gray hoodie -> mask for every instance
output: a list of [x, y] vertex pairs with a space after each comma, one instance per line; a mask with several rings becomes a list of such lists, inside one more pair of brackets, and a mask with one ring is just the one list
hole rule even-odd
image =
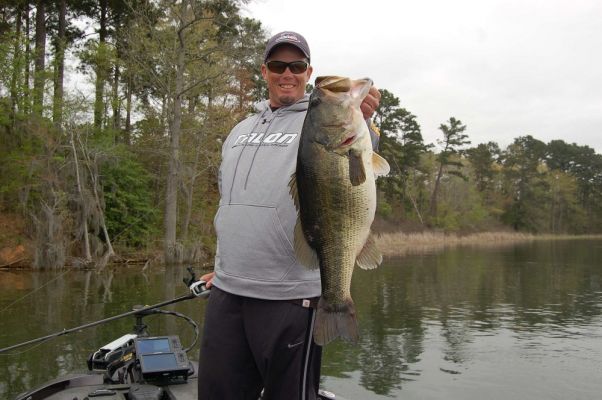
[[297, 215], [288, 187], [291, 176], [295, 170], [300, 134], [308, 106], [309, 95], [290, 106], [280, 108], [272, 112], [267, 101], [257, 104], [257, 113], [240, 122], [230, 133], [223, 145], [219, 181], [221, 197], [219, 208], [214, 221], [218, 242], [215, 264], [216, 275], [213, 282], [218, 288], [237, 295], [266, 299], [298, 299], [320, 296], [321, 290], [319, 270], [309, 270], [296, 261], [293, 246], [293, 233]]

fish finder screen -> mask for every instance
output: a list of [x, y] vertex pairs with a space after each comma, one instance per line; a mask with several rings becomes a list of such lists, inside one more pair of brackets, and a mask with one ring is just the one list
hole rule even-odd
[[139, 340], [137, 344], [139, 353], [142, 354], [161, 353], [172, 352], [169, 344], [169, 340], [166, 338], [160, 338], [162, 339], [157, 339]]
[[177, 368], [177, 363], [175, 354], [171, 353], [167, 354], [148, 354], [142, 356], [143, 364], [143, 369], [147, 372], [168, 370]]

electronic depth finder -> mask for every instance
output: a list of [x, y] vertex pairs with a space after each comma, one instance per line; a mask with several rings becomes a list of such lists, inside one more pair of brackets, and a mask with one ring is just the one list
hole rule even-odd
[[136, 354], [136, 358], [139, 362], [141, 375], [146, 382], [166, 382], [173, 383], [178, 381], [185, 382], [187, 381], [190, 366], [186, 354], [183, 350], [179, 340], [178, 336], [162, 336], [158, 337], [139, 337], [134, 340]]

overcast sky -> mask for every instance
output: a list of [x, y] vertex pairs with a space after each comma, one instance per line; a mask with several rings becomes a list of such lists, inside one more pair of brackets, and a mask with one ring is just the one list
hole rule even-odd
[[387, 89], [400, 99], [401, 105], [417, 116], [426, 143], [433, 143], [441, 136], [438, 126], [453, 116], [467, 125], [467, 133], [473, 144], [495, 141], [504, 148], [517, 137], [529, 134], [545, 142], [555, 139], [592, 147], [602, 154], [602, 0], [425, 0], [401, 1], [255, 0], [246, 6], [247, 15], [261, 21], [271, 35], [283, 30], [294, 30], [306, 36], [312, 52], [313, 78], [320, 75], [342, 75], [356, 78], [370, 76], [379, 88]]

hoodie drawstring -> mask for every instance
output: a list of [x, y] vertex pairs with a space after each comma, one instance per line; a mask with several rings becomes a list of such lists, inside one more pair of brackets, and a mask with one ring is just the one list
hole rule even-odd
[[[232, 182], [230, 186], [230, 191], [228, 199], [228, 204], [232, 204], [232, 193], [237, 172], [240, 160], [250, 140], [246, 140], [243, 149], [239, 153], [236, 163], [232, 179]], [[260, 122], [264, 117], [268, 109], [265, 109], [259, 116], [254, 124], [252, 129], [250, 133], [253, 133], [257, 128]], [[246, 187], [246, 180], [245, 182], [245, 189]], [[248, 174], [247, 177], [248, 180]]]
[[[263, 144], [263, 140], [264, 139], [260, 140], [259, 144], [255, 150], [251, 163], [248, 169], [246, 178], [245, 179], [244, 190], [246, 190], [249, 177], [254, 164], [254, 161], [257, 153], [259, 149], [262, 145]], [[269, 122], [268, 126], [265, 129], [265, 133], [269, 132], [271, 126], [273, 122], [278, 116], [281, 109], [278, 109]]]

